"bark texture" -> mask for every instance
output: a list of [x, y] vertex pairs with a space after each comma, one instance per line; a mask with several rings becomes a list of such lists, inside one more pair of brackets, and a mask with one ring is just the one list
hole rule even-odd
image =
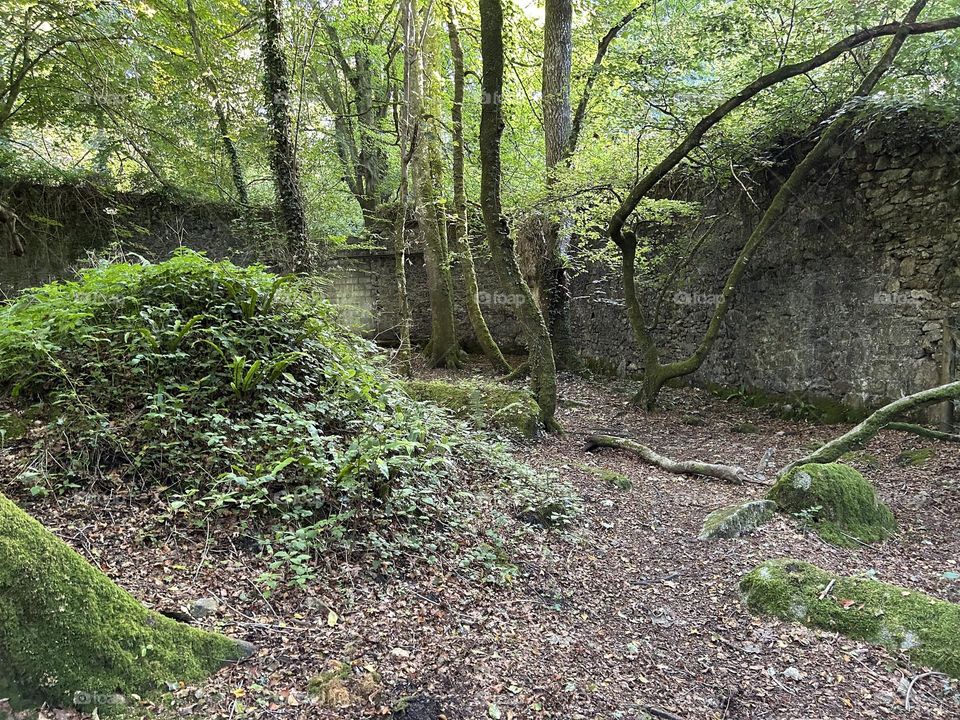
[[516, 296], [518, 317], [529, 351], [531, 386], [541, 412], [541, 418], [548, 429], [557, 429], [555, 418], [557, 403], [556, 369], [549, 335], [545, 321], [519, 268], [513, 242], [501, 204], [501, 156], [500, 149], [503, 121], [501, 106], [504, 68], [503, 13], [501, 0], [480, 0], [481, 28], [481, 49], [483, 60], [482, 90], [483, 94], [480, 128], [481, 179], [481, 203], [488, 246], [503, 289]]
[[271, 140], [270, 161], [275, 183], [281, 224], [286, 240], [289, 269], [296, 272], [310, 270], [315, 264], [309, 237], [305, 201], [300, 180], [300, 173], [292, 131], [290, 108], [290, 85], [288, 65], [283, 49], [284, 37], [280, 0], [263, 0], [263, 34], [261, 48], [264, 66], [264, 86]]

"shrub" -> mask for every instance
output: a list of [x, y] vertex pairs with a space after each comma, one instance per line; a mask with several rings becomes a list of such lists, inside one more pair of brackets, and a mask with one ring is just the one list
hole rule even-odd
[[233, 516], [254, 530], [274, 559], [274, 569], [301, 583], [312, 575], [311, 559], [329, 547], [372, 553], [377, 561], [387, 565], [402, 553], [434, 554], [440, 544], [472, 531], [469, 520], [480, 505], [471, 482], [497, 476], [502, 490], [523, 486], [523, 504], [554, 501], [548, 480], [517, 470], [505, 452], [429, 404], [413, 402], [377, 358], [374, 346], [339, 327], [329, 306], [288, 278], [272, 275], [260, 267], [242, 268], [186, 251], [161, 264], [112, 264], [85, 271], [75, 282], [53, 283], [29, 292], [0, 310], [0, 392], [44, 402], [48, 421], [38, 449], [34, 483], [61, 489], [92, 480], [165, 488], [171, 514], [202, 512]]

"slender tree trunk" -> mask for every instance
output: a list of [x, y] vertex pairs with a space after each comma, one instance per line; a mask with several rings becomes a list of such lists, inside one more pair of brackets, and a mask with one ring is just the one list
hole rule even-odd
[[301, 186], [299, 166], [291, 128], [289, 71], [283, 48], [284, 36], [280, 0], [264, 0], [264, 23], [261, 49], [264, 66], [264, 84], [271, 138], [270, 161], [274, 177], [281, 222], [286, 238], [289, 269], [293, 271], [309, 271], [316, 262], [312, 255], [307, 222], [305, 200]]
[[203, 51], [197, 18], [193, 0], [186, 0], [189, 30], [197, 63], [202, 81], [213, 99], [215, 113], [217, 117], [217, 124], [218, 132], [231, 168], [231, 175], [237, 194], [239, 202], [244, 205], [249, 205], [249, 198], [237, 149], [234, 141], [230, 133], [226, 110], [211, 69]]
[[[428, 17], [423, 23], [424, 37], [414, 37], [408, 82], [410, 89], [409, 101], [411, 115], [416, 119], [418, 132], [411, 159], [411, 166], [417, 223], [423, 243], [431, 310], [431, 336], [425, 352], [431, 366], [456, 367], [460, 362], [461, 351], [457, 340], [453, 296], [453, 286], [444, 216], [438, 204], [436, 181], [436, 162], [438, 137], [434, 110], [435, 100], [431, 97], [429, 104], [425, 95], [425, 80], [432, 77], [434, 51], [424, 51], [431, 25]], [[411, 7], [411, 17], [415, 32], [421, 24], [415, 2]]]
[[[572, 130], [573, 119], [570, 92], [573, 48], [572, 27], [572, 0], [548, 0], [545, 4], [544, 39], [544, 57], [542, 67], [543, 122], [545, 145], [546, 178], [548, 190], [555, 185], [558, 167], [567, 156]], [[569, 227], [554, 217], [548, 217], [545, 226], [546, 254], [538, 270], [541, 304], [549, 328], [556, 364], [562, 369], [576, 369], [579, 364], [573, 346], [569, 313], [569, 280], [567, 272], [567, 254], [569, 243]]]
[[452, 169], [455, 221], [454, 236], [455, 248], [459, 256], [464, 276], [468, 317], [481, 350], [498, 373], [509, 373], [511, 369], [486, 324], [479, 301], [479, 292], [474, 261], [468, 234], [468, 220], [464, 173], [465, 160], [463, 131], [464, 69], [463, 54], [454, 3], [449, 0], [446, 5], [448, 15], [447, 26], [454, 72], [453, 83], [453, 102], [451, 110], [453, 148]]
[[501, 101], [502, 97], [504, 62], [503, 31], [503, 12], [501, 0], [480, 0], [483, 103], [480, 122], [481, 202], [487, 239], [492, 258], [504, 290], [514, 296], [519, 320], [528, 346], [531, 384], [541, 412], [541, 419], [548, 429], [559, 430], [555, 417], [557, 401], [556, 371], [550, 339], [544, 319], [519, 268], [513, 242], [501, 204], [501, 158], [500, 147], [503, 122]]
[[[631, 317], [631, 322], [644, 356], [644, 381], [636, 399], [649, 409], [654, 407], [664, 384], [672, 379], [689, 375], [701, 367], [716, 340], [738, 284], [753, 257], [767, 239], [770, 231], [789, 209], [791, 200], [799, 194], [812, 171], [826, 156], [828, 152], [852, 124], [857, 116], [852, 112], [841, 112], [826, 128], [816, 144], [796, 167], [777, 192], [745, 244], [726, 278], [719, 300], [703, 337], [694, 352], [683, 360], [661, 364], [657, 353], [647, 350], [653, 343], [646, 326], [635, 291], [630, 298], [625, 297]], [[878, 82], [891, 66], [908, 36], [905, 30], [894, 35], [886, 51], [855, 92], [854, 97], [863, 97], [870, 94]], [[917, 0], [904, 20], [904, 25], [913, 24], [928, 0]], [[632, 285], [634, 268], [624, 262], [624, 286]], [[632, 276], [627, 277], [628, 269]]]

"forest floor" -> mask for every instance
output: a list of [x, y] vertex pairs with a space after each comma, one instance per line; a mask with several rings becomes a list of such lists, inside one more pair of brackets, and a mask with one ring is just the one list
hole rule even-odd
[[[774, 619], [751, 616], [740, 598], [738, 580], [768, 557], [797, 557], [846, 574], [872, 569], [880, 579], [960, 602], [960, 546], [960, 454], [956, 448], [900, 434], [884, 432], [867, 447], [858, 466], [898, 517], [900, 533], [882, 545], [852, 549], [834, 548], [782, 516], [742, 539], [707, 542], [697, 540], [704, 516], [718, 507], [760, 497], [765, 488], [670, 475], [619, 451], [584, 452], [584, 435], [597, 431], [633, 437], [669, 456], [726, 462], [757, 471], [771, 447], [776, 467], [798, 457], [804, 444], [837, 435], [843, 428], [788, 422], [694, 389], [666, 390], [663, 409], [653, 415], [628, 407], [625, 387], [575, 378], [562, 382], [560, 419], [567, 433], [518, 448], [518, 458], [571, 482], [582, 499], [582, 513], [567, 530], [532, 531], [510, 551], [519, 571], [512, 584], [484, 586], [444, 563], [378, 579], [347, 561], [336, 561], [325, 584], [264, 598], [255, 581], [266, 563], [248, 548], [237, 547], [219, 526], [177, 529], [163, 522], [159, 500], [127, 493], [36, 499], [5, 487], [25, 508], [140, 599], [157, 610], [184, 607], [197, 598], [217, 597], [220, 610], [201, 624], [253, 642], [260, 650], [251, 660], [226, 669], [200, 687], [176, 689], [164, 714], [170, 717], [360, 718], [386, 716], [405, 703], [407, 718], [534, 718], [578, 719], [655, 717], [700, 720], [883, 718], [960, 718], [960, 692], [937, 676], [922, 676], [912, 688], [909, 713], [904, 709], [907, 685], [924, 670], [878, 647]], [[345, 707], [324, 707], [307, 693], [309, 681], [337, 663], [351, 664], [350, 678], [328, 685], [328, 699]], [[584, 465], [616, 470], [633, 480], [632, 490], [613, 488]], [[936, 455], [921, 467], [899, 465], [901, 451], [936, 446]], [[0, 451], [0, 477], [15, 459], [16, 450]]]

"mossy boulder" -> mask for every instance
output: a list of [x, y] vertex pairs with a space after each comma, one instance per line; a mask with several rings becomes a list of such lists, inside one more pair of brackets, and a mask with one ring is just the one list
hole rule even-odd
[[57, 707], [75, 705], [82, 708], [116, 704], [118, 698], [165, 689], [168, 682], [201, 680], [227, 663], [249, 655], [251, 647], [220, 635], [204, 632], [148, 610], [4, 496], [0, 494], [0, 686], [15, 708], [35, 707], [44, 702]]
[[699, 539], [706, 540], [724, 538], [734, 538], [755, 530], [759, 526], [773, 518], [777, 507], [773, 501], [767, 500], [756, 500], [733, 506], [722, 508], [712, 512], [706, 517]]
[[926, 594], [866, 577], [841, 577], [802, 561], [781, 559], [767, 561], [746, 575], [740, 583], [747, 604], [752, 611], [839, 633], [849, 637], [879, 644], [893, 651], [907, 653], [914, 661], [960, 678], [960, 605], [935, 598]]
[[893, 514], [877, 497], [872, 485], [855, 469], [844, 464], [833, 463], [829, 464], [807, 464], [795, 467], [780, 477], [768, 493], [768, 498], [776, 503], [779, 511], [797, 516], [827, 541], [842, 546], [849, 546], [883, 540], [895, 532], [896, 524]]
[[537, 437], [542, 431], [539, 408], [532, 394], [527, 390], [512, 388], [503, 384], [466, 381], [455, 382], [410, 380], [405, 383], [406, 392], [415, 400], [430, 402], [452, 411], [458, 417], [468, 420], [481, 427], [507, 429], [529, 438]]

